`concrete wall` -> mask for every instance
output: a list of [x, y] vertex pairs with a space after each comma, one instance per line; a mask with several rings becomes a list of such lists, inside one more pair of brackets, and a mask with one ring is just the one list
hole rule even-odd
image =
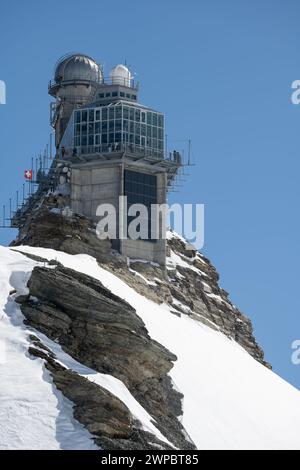
[[[147, 173], [146, 168], [127, 166], [126, 163], [121, 163], [102, 161], [93, 161], [95, 162], [72, 165], [71, 178], [71, 206], [73, 211], [90, 218], [97, 222], [96, 212], [98, 205], [106, 203], [113, 204], [116, 210], [117, 218], [117, 229], [118, 231], [119, 211], [119, 196], [123, 194], [123, 170], [126, 168], [136, 171], [142, 171]], [[134, 259], [143, 259], [155, 262], [161, 265], [165, 265], [166, 249], [166, 241], [162, 239], [152, 242], [140, 240], [132, 240], [128, 239], [115, 242], [122, 254]], [[157, 173], [157, 202], [161, 204], [166, 202], [166, 190], [167, 178], [165, 173]]]
[[114, 205], [118, 212], [118, 200], [121, 188], [122, 170], [122, 165], [104, 166], [90, 166], [83, 164], [82, 166], [76, 165], [72, 167], [71, 184], [71, 203], [73, 211], [84, 215], [97, 221], [96, 213], [97, 208], [100, 204], [109, 203]]

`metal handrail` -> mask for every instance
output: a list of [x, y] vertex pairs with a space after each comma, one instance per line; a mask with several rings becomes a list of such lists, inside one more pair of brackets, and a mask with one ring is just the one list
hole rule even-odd
[[122, 153], [126, 152], [128, 154], [134, 155], [138, 157], [156, 160], [164, 160], [181, 165], [182, 161], [182, 157], [180, 153], [175, 151], [166, 155], [163, 150], [159, 150], [131, 143], [124, 143], [116, 142], [116, 143], [88, 146], [69, 147], [67, 148], [63, 146], [59, 149], [59, 157], [63, 159], [70, 157], [77, 157], [89, 155], [104, 154], [104, 155], [116, 153]]
[[96, 84], [98, 86], [104, 85], [108, 85], [112, 86], [115, 85], [124, 86], [128, 88], [138, 90], [139, 86], [139, 82], [136, 82], [132, 79], [128, 80], [127, 78], [121, 77], [113, 77], [115, 78], [108, 77], [104, 77], [100, 83], [95, 82], [92, 80], [84, 78], [79, 78], [72, 80], [63, 80], [60, 82], [56, 82], [56, 80], [51, 79], [48, 84], [48, 90], [49, 90], [54, 87], [58, 86], [62, 83], [64, 84], [76, 82], [77, 83], [86, 83], [88, 82], [92, 84]]

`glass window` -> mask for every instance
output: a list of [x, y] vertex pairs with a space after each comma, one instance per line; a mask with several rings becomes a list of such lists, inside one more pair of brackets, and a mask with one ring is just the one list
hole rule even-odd
[[112, 95], [110, 93], [106, 93], [106, 97], [110, 97]]
[[102, 120], [107, 120], [107, 109], [108, 108], [104, 107], [102, 109]]
[[140, 120], [140, 110], [139, 109], [135, 109], [135, 120], [139, 122]]
[[[128, 207], [134, 204], [138, 203], [142, 203], [147, 207], [148, 211], [148, 235], [146, 240], [150, 242], [155, 242], [155, 240], [151, 238], [151, 229], [152, 225], [151, 214], [151, 205], [157, 203], [157, 179], [155, 175], [150, 175], [129, 170], [124, 170], [124, 193], [127, 197]], [[128, 217], [128, 225], [134, 218], [136, 217]]]
[[109, 110], [109, 119], [114, 119], [114, 107], [110, 107]]
[[123, 131], [124, 131], [128, 132], [129, 128], [129, 124], [128, 120], [123, 119]]
[[82, 136], [81, 141], [81, 146], [86, 146], [87, 144], [87, 137], [86, 136]]
[[[74, 142], [77, 137], [77, 145], [100, 145], [100, 143], [113, 143], [123, 141], [153, 149], [153, 156], [162, 154], [164, 147], [164, 115], [150, 111], [146, 111], [134, 106], [124, 106], [121, 104], [107, 106], [80, 110], [75, 110], [74, 119]], [[78, 137], [87, 137], [81, 140]]]
[[115, 111], [115, 115], [116, 119], [118, 119], [122, 118], [122, 107], [120, 106], [116, 106]]
[[99, 98], [104, 98], [104, 93], [99, 93], [98, 97], [99, 95]]
[[118, 92], [114, 91], [116, 92], [112, 92], [112, 97], [117, 97], [118, 96]]
[[135, 95], [131, 95], [131, 98], [134, 100], [136, 100], [137, 96]]
[[124, 92], [120, 92], [120, 97], [125, 97], [125, 93]]
[[128, 107], [123, 107], [123, 117], [124, 119], [128, 119], [129, 117], [129, 111]]
[[80, 111], [76, 111], [75, 116], [75, 121], [76, 123], [80, 123], [81, 121], [81, 113]]
[[126, 98], [130, 98], [130, 94], [126, 93]]

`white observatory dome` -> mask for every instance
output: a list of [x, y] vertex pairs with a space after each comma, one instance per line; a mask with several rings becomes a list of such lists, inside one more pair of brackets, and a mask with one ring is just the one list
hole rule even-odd
[[101, 70], [99, 66], [94, 59], [86, 55], [75, 53], [62, 58], [58, 63], [55, 70], [55, 82], [58, 83], [66, 81], [86, 81], [98, 83], [102, 83], [103, 79]]
[[110, 77], [112, 82], [112, 84], [116, 84], [123, 85], [129, 87], [131, 86], [131, 81], [132, 77], [130, 71], [125, 65], [119, 64], [112, 69], [110, 73]]

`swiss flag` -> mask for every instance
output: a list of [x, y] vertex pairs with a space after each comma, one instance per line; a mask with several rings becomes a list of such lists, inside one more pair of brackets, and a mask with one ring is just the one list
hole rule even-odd
[[25, 170], [24, 172], [24, 176], [26, 180], [32, 180], [33, 174], [32, 170]]

